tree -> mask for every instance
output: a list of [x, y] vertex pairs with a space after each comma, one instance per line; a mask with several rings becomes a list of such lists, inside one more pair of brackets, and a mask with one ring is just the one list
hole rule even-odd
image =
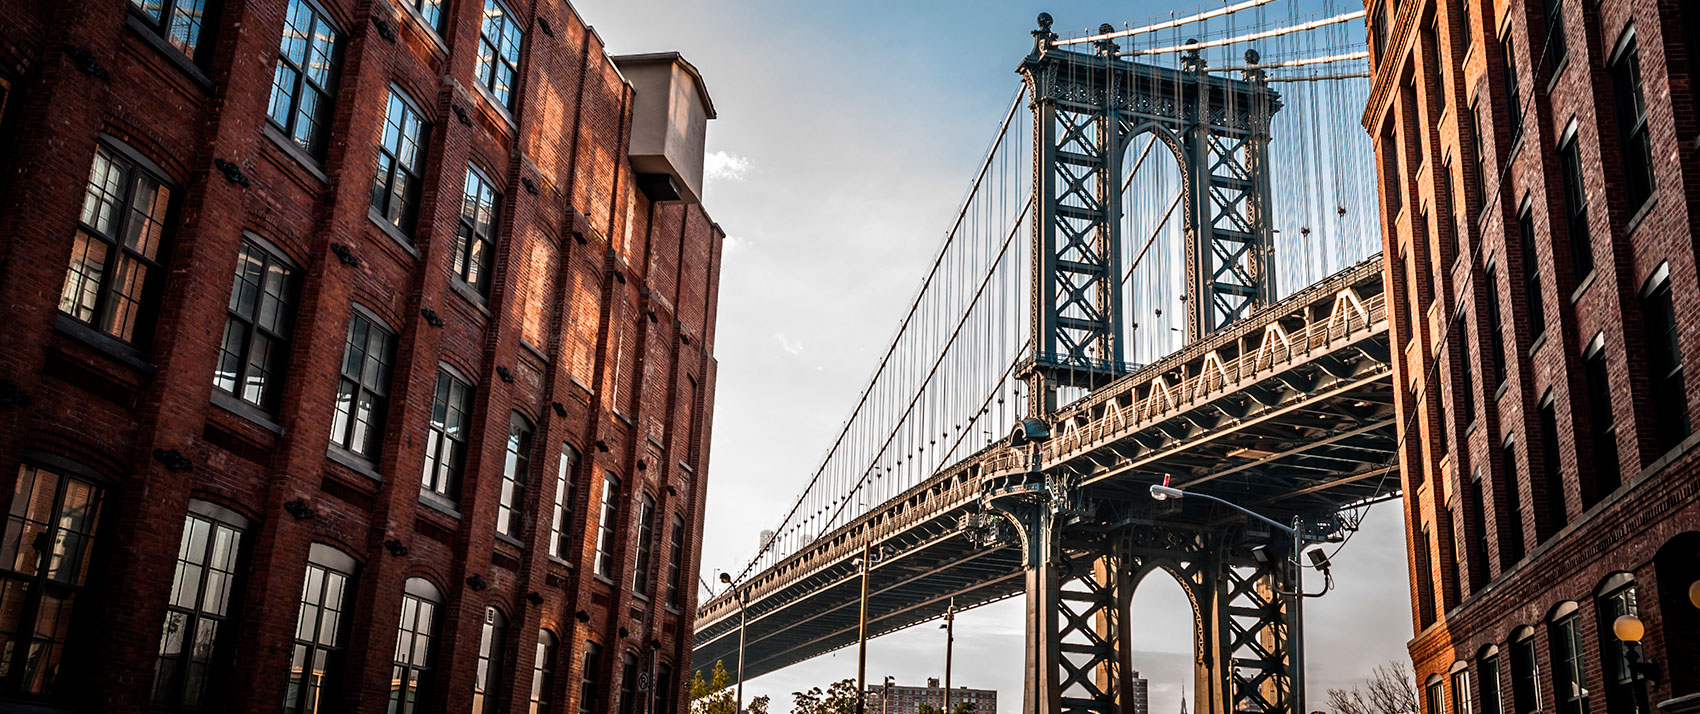
[[763, 695], [754, 698], [748, 703], [747, 710], [750, 714], [767, 714], [771, 699], [769, 695]]
[[817, 686], [805, 692], [793, 692], [794, 702], [792, 714], [854, 714], [856, 709], [857, 695], [855, 680], [845, 679], [833, 683], [824, 692]]
[[[964, 702], [956, 705], [950, 714], [973, 714], [975, 711], [975, 703], [971, 702]], [[923, 703], [919, 705], [919, 714], [947, 714], [941, 707], [934, 707], [929, 704]]]
[[1364, 680], [1362, 686], [1355, 686], [1349, 690], [1328, 689], [1328, 702], [1335, 714], [1414, 714], [1418, 708], [1417, 689], [1409, 670], [1402, 660], [1393, 660], [1385, 665], [1376, 667], [1369, 679]]
[[721, 662], [716, 661], [706, 681], [700, 670], [693, 673], [690, 690], [690, 714], [738, 714], [737, 707], [731, 687], [731, 678]]

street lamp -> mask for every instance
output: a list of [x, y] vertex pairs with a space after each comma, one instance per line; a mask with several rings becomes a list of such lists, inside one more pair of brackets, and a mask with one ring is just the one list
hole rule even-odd
[[[734, 598], [738, 601], [740, 618], [737, 665], [736, 712], [742, 713], [743, 709], [743, 696], [745, 633], [747, 621], [745, 609], [745, 600], [746, 594], [743, 590], [733, 589]], [[724, 584], [731, 586], [734, 579], [727, 573], [723, 572], [719, 575], [719, 580]]]
[[1292, 681], [1292, 705], [1287, 710], [1295, 712], [1306, 711], [1304, 707], [1304, 678], [1302, 644], [1303, 635], [1302, 622], [1302, 602], [1304, 595], [1302, 577], [1303, 568], [1298, 556], [1306, 544], [1300, 519], [1296, 515], [1291, 526], [1285, 525], [1256, 512], [1221, 498], [1207, 494], [1187, 491], [1169, 486], [1165, 477], [1165, 483], [1151, 485], [1150, 490], [1152, 498], [1160, 501], [1191, 496], [1221, 504], [1270, 526], [1291, 537], [1292, 541], [1291, 563], [1294, 569], [1293, 591], [1280, 593], [1289, 597], [1292, 616], [1292, 632], [1289, 644], [1293, 666]]
[[1653, 680], [1655, 663], [1644, 658], [1641, 641], [1645, 633], [1645, 626], [1639, 618], [1631, 613], [1617, 617], [1612, 624], [1613, 635], [1623, 644], [1625, 660], [1633, 681], [1644, 679]]

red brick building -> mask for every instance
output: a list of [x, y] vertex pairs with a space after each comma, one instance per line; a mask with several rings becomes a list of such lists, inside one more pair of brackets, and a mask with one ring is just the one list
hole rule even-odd
[[682, 712], [715, 381], [714, 330], [722, 233], [699, 206], [703, 125], [714, 113], [697, 71], [675, 54], [608, 57], [598, 36], [564, 0], [0, 0], [0, 487], [11, 503], [0, 550], [0, 712]]
[[[1663, 0], [1375, 0], [1367, 4], [1374, 84], [1364, 123], [1375, 139], [1394, 344], [1402, 466], [1416, 636], [1409, 643], [1426, 714], [1646, 714], [1700, 710], [1700, 437], [1700, 288], [1696, 237], [1700, 231], [1700, 2]], [[1645, 629], [1639, 653], [1625, 646], [1612, 626], [1628, 613]]]

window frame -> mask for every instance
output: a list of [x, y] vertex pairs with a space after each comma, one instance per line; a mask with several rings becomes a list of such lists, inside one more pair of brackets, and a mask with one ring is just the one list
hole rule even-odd
[[599, 510], [598, 539], [593, 568], [594, 575], [602, 579], [612, 581], [615, 575], [614, 552], [618, 545], [617, 540], [621, 479], [612, 472], [605, 472]]
[[[501, 109], [511, 114], [517, 107], [521, 59], [524, 49], [525, 33], [510, 7], [501, 0], [484, 0], [479, 29], [474, 72], [475, 83], [488, 94]], [[501, 70], [506, 70], [508, 86], [501, 86]], [[504, 52], [511, 38], [513, 46], [511, 56]], [[490, 34], [492, 21], [500, 24], [495, 29], [495, 37]]]
[[[432, 126], [419, 104], [397, 85], [391, 84], [384, 114], [379, 127], [378, 147], [371, 199], [371, 209], [376, 218], [385, 222], [405, 236], [411, 236], [415, 229], [422, 190], [424, 163]], [[413, 162], [401, 162], [402, 150], [408, 142], [412, 144]], [[392, 125], [396, 127], [396, 146], [392, 147], [387, 140]], [[392, 120], [392, 110], [405, 112], [399, 123]], [[396, 178], [403, 175], [405, 182], [398, 196]], [[416, 129], [410, 134], [405, 132], [410, 126]]]
[[685, 541], [684, 537], [685, 521], [679, 513], [672, 513], [671, 518], [672, 535], [669, 542], [670, 551], [669, 555], [667, 587], [664, 605], [673, 610], [682, 610], [684, 606], [683, 565]]
[[1526, 196], [1517, 216], [1525, 308], [1531, 331], [1530, 339], [1531, 349], [1546, 334], [1547, 328], [1544, 301], [1544, 283], [1539, 256], [1533, 217], [1532, 201]]
[[576, 497], [576, 475], [579, 459], [578, 450], [563, 441], [558, 459], [548, 553], [552, 557], [567, 560], [572, 553], [571, 542], [574, 531], [572, 527], [573, 501]]
[[527, 714], [546, 714], [553, 702], [554, 671], [556, 666], [555, 661], [559, 645], [559, 638], [547, 628], [540, 628], [532, 670], [532, 679]]
[[155, 34], [164, 46], [169, 47], [183, 56], [193, 65], [200, 66], [208, 57], [211, 45], [215, 44], [215, 35], [219, 14], [216, 9], [209, 9], [208, 5], [217, 5], [216, 0], [202, 0], [199, 23], [196, 27], [191, 47], [186, 48], [180, 44], [172, 27], [175, 23], [177, 10], [184, 4], [185, 0], [159, 0], [161, 14], [156, 19], [134, 0], [127, 4], [131, 16], [144, 27]]
[[[42, 658], [24, 657], [15, 669], [0, 675], [0, 693], [53, 699], [64, 695], [56, 686], [65, 682], [65, 651], [73, 644], [68, 636], [78, 597], [89, 591], [88, 578], [103, 523], [110, 513], [106, 501], [113, 484], [108, 480], [74, 464], [55, 458], [33, 458], [27, 455], [19, 463], [15, 485], [9, 503], [5, 548], [13, 555], [0, 569], [0, 584], [20, 583], [21, 606], [18, 611], [17, 632], [5, 633], [8, 640], [22, 644], [27, 651], [42, 646]], [[84, 500], [84, 531], [66, 529], [67, 500], [74, 482], [79, 486]], [[74, 540], [81, 546], [76, 558], [54, 563], [52, 549], [36, 548], [36, 542], [53, 544], [54, 549]], [[45, 495], [49, 500], [45, 521], [28, 517], [41, 512], [31, 506], [34, 498]], [[23, 561], [26, 547], [36, 553], [32, 573], [12, 567]], [[55, 478], [52, 494], [42, 494], [37, 485], [43, 472]], [[60, 604], [50, 610], [43, 607], [44, 599], [51, 594]], [[55, 617], [55, 625], [42, 627], [42, 617]], [[59, 580], [54, 573], [71, 573], [73, 580]], [[35, 537], [25, 538], [32, 526], [37, 529]], [[9, 540], [14, 531], [19, 541], [14, 546]], [[30, 499], [20, 509], [18, 498]]]
[[[279, 411], [289, 364], [295, 324], [294, 315], [301, 282], [301, 268], [275, 245], [251, 232], [244, 232], [238, 255], [225, 314], [225, 327], [219, 343], [219, 362], [215, 367], [213, 385], [220, 393], [269, 416], [275, 416]], [[245, 284], [243, 267], [251, 263], [250, 250], [261, 259], [258, 271], [260, 282], [253, 285], [255, 293], [252, 315], [242, 315], [238, 310], [238, 289]], [[270, 344], [266, 377], [260, 386], [258, 401], [247, 396], [252, 375], [255, 345], [263, 338]], [[281, 327], [260, 325], [268, 297], [274, 300]], [[237, 369], [233, 376], [233, 390], [220, 382], [226, 358], [236, 359]], [[228, 349], [233, 327], [239, 323], [247, 335], [234, 353]], [[274, 295], [268, 290], [274, 264], [282, 269], [280, 295]]]
[[651, 494], [644, 492], [640, 500], [637, 527], [637, 538], [632, 587], [634, 594], [644, 600], [652, 598], [654, 581], [650, 574], [653, 556], [653, 540], [657, 501]]
[[1621, 485], [1622, 481], [1620, 456], [1617, 441], [1618, 427], [1613, 409], [1609, 369], [1603, 331], [1597, 333], [1581, 354], [1582, 374], [1588, 402], [1590, 448], [1593, 452], [1594, 486], [1591, 502], [1596, 503]]
[[1542, 710], [1539, 661], [1536, 646], [1536, 639], [1532, 628], [1527, 628], [1525, 634], [1511, 643], [1514, 714], [1539, 714]]
[[[291, 668], [295, 661], [321, 661], [319, 654], [323, 650], [323, 669], [317, 672], [319, 679], [314, 689], [313, 703], [321, 696], [334, 696], [340, 688], [340, 677], [347, 646], [349, 596], [357, 586], [357, 565], [354, 559], [341, 551], [320, 542], [310, 545], [301, 592], [297, 599], [298, 610], [296, 627], [291, 634]], [[326, 610], [326, 587], [330, 575], [336, 575], [341, 581], [334, 611], [338, 617], [330, 632], [331, 643], [319, 641], [325, 635], [323, 614]], [[313, 605], [315, 638], [307, 641], [301, 638], [304, 617], [309, 603], [305, 599], [311, 586], [314, 568], [326, 574], [320, 579], [318, 599]], [[301, 697], [291, 702], [291, 681], [286, 679], [283, 712], [316, 712], [316, 705], [309, 709], [302, 709], [309, 703]], [[304, 658], [298, 656], [304, 646], [307, 652]]]
[[[1617, 124], [1619, 160], [1624, 179], [1622, 183], [1628, 212], [1633, 221], [1652, 200], [1658, 191], [1651, 150], [1643, 74], [1639, 58], [1638, 40], [1635, 26], [1631, 24], [1622, 32], [1611, 53], [1605, 67], [1612, 89], [1613, 114]], [[1638, 186], [1636, 181], [1644, 181], [1646, 186]]]
[[597, 711], [595, 705], [601, 697], [600, 682], [601, 657], [603, 649], [599, 643], [586, 640], [584, 650], [579, 691], [578, 710], [579, 714], [593, 714]]
[[[427, 417], [425, 453], [421, 474], [421, 491], [425, 497], [458, 507], [466, 454], [470, 446], [472, 406], [476, 396], [476, 386], [460, 372], [446, 363], [439, 363], [436, 382], [433, 388], [431, 409]], [[455, 397], [456, 387], [460, 388], [459, 419], [453, 426], [447, 422], [456, 410]], [[442, 456], [446, 447], [453, 450], [446, 461]], [[459, 437], [453, 435], [458, 429]]]
[[1591, 230], [1588, 221], [1588, 202], [1578, 137], [1578, 122], [1573, 117], [1557, 143], [1556, 157], [1558, 161], [1561, 187], [1565, 205], [1567, 244], [1573, 276], [1572, 289], [1579, 289], [1594, 274], [1595, 266]]
[[[175, 561], [172, 592], [167, 601], [159, 649], [156, 653], [153, 685], [150, 694], [151, 706], [157, 710], [174, 711], [216, 709], [224, 689], [218, 675], [227, 671], [228, 663], [219, 656], [227, 652], [240, 608], [242, 576], [246, 569], [245, 534], [252, 526], [251, 521], [226, 508], [193, 498], [188, 504]], [[192, 683], [191, 669], [197, 665], [188, 637], [183, 638], [177, 658], [180, 669], [168, 676], [164, 670], [167, 659], [166, 646], [173, 618], [180, 615], [182, 633], [198, 633], [204, 621], [211, 621], [216, 629], [204, 655], [203, 670], [198, 687]], [[226, 576], [222, 591], [224, 601], [218, 613], [205, 608], [211, 581], [208, 576], [214, 569]], [[206, 533], [195, 572], [186, 569], [183, 557], [195, 542], [193, 528], [205, 523]], [[234, 534], [226, 552], [225, 568], [210, 567], [221, 535], [227, 531]], [[195, 578], [193, 602], [182, 603], [177, 595], [189, 576]]]
[[[333, 111], [345, 38], [340, 28], [327, 10], [315, 0], [287, 0], [284, 24], [267, 104], [266, 118], [269, 124], [313, 159], [323, 159]], [[297, 4], [308, 10], [310, 23], [300, 61], [290, 58], [286, 50], [290, 41], [293, 10]], [[327, 27], [331, 33], [329, 54], [324, 56], [326, 68], [323, 82], [310, 79], [307, 68], [311, 67], [319, 35], [316, 31], [321, 25]], [[313, 92], [317, 98], [310, 115], [301, 113], [304, 92]], [[287, 98], [284, 110], [286, 121], [277, 121], [279, 96]], [[287, 90], [280, 84], [280, 74], [286, 70], [294, 74]], [[306, 138], [297, 134], [303, 120], [311, 123], [313, 128]]]
[[535, 428], [532, 422], [519, 412], [511, 412], [508, 436], [505, 442], [503, 469], [498, 501], [496, 533], [500, 536], [516, 539], [523, 537], [526, 529], [524, 504], [528, 481]]
[[500, 679], [505, 665], [506, 637], [509, 623], [505, 614], [492, 605], [485, 608], [484, 619], [480, 629], [479, 647], [474, 675], [471, 711], [475, 714], [493, 714], [502, 710]]
[[396, 642], [391, 659], [392, 681], [388, 702], [390, 714], [413, 714], [424, 700], [431, 699], [431, 678], [436, 652], [437, 630], [446, 601], [442, 591], [429, 581], [419, 576], [406, 579], [400, 607]]
[[1553, 670], [1552, 684], [1555, 701], [1555, 711], [1559, 714], [1589, 714], [1588, 697], [1586, 691], [1588, 673], [1580, 613], [1571, 602], [1571, 611], [1556, 617], [1549, 623], [1550, 654]]
[[[394, 370], [394, 355], [398, 334], [373, 312], [356, 303], [352, 307], [345, 339], [343, 357], [339, 364], [337, 397], [333, 407], [331, 446], [358, 459], [375, 464], [382, 455], [383, 435], [388, 415], [390, 388]], [[360, 374], [351, 378], [346, 371], [357, 320], [367, 324], [367, 341], [363, 348]], [[373, 331], [386, 337], [382, 345], [385, 356], [379, 362], [382, 373], [376, 384], [369, 387], [365, 382], [365, 373], [370, 357], [371, 341]], [[358, 425], [356, 407], [369, 392], [375, 400], [370, 411], [373, 420], [368, 423], [366, 443], [357, 450], [351, 443]], [[343, 392], [352, 381], [355, 390], [349, 413], [342, 413]], [[344, 432], [339, 438], [338, 431]]]
[[[1652, 421], [1659, 426], [1656, 431], [1661, 453], [1677, 447], [1692, 431], [1692, 423], [1689, 417], [1679, 327], [1676, 317], [1668, 261], [1659, 265], [1643, 285], [1637, 297], [1648, 345], [1661, 345], [1659, 349], [1648, 349], [1648, 367], [1654, 412]], [[1662, 364], [1668, 359], [1670, 366]]]
[[[178, 186], [161, 167], [124, 143], [109, 135], [101, 134], [89, 163], [89, 175], [72, 240], [73, 250], [61, 288], [58, 312], [101, 335], [137, 350], [145, 350], [151, 343], [151, 327], [156, 318], [164, 286], [173, 234], [181, 203]], [[121, 185], [113, 203], [112, 230], [104, 231], [86, 222], [96, 166], [102, 157], [119, 171]], [[165, 193], [164, 204], [157, 214], [144, 215], [140, 220], [156, 220], [158, 225], [152, 256], [126, 245], [133, 221], [137, 220], [135, 204], [139, 180], [143, 179], [151, 181], [153, 190]], [[138, 263], [145, 271], [141, 287], [134, 297], [136, 308], [125, 330], [114, 325], [115, 276], [132, 263]], [[100, 261], [99, 275], [93, 278], [94, 301], [86, 307], [79, 298], [86, 292], [83, 285], [89, 278], [79, 272], [77, 286], [73, 287], [73, 271], [79, 263], [87, 267], [86, 255], [80, 262], [74, 247], [79, 235], [86, 235], [91, 249], [98, 243], [106, 257]], [[68, 299], [78, 310], [73, 312], [66, 309]], [[88, 317], [80, 316], [85, 309]]]
[[[452, 266], [456, 279], [471, 288], [481, 297], [488, 297], [494, 278], [494, 255], [498, 240], [503, 194], [485, 172], [474, 164], [469, 163], [463, 187]], [[479, 231], [481, 217], [486, 228]]]

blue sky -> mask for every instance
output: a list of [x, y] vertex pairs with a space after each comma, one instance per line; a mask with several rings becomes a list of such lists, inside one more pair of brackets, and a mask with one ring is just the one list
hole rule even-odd
[[[815, 467], [889, 339], [1019, 83], [1013, 69], [1030, 47], [1035, 15], [1048, 10], [1062, 32], [1194, 10], [1145, 0], [1114, 2], [825, 2], [798, 0], [582, 0], [574, 4], [616, 54], [679, 50], [702, 71], [720, 117], [709, 125], [705, 205], [729, 236], [723, 272], [716, 359], [720, 360], [703, 573], [739, 568]], [[1374, 508], [1362, 531], [1336, 559], [1339, 588], [1306, 609], [1313, 708], [1326, 689], [1362, 677], [1376, 664], [1403, 656], [1411, 631], [1404, 539], [1395, 502]], [[1153, 712], [1175, 712], [1182, 683], [1191, 681], [1186, 601], [1173, 582], [1152, 582], [1135, 595], [1135, 666], [1152, 681]], [[959, 619], [956, 684], [1000, 690], [1000, 712], [1018, 711], [1023, 643], [1019, 600], [969, 611]], [[869, 681], [891, 675], [910, 685], [943, 673], [943, 633], [929, 624], [877, 640], [870, 647]], [[790, 692], [855, 675], [855, 653], [849, 649], [750, 682], [746, 695], [772, 694], [778, 711], [789, 711]], [[1339, 12], [1362, 6], [1336, 1]]]

